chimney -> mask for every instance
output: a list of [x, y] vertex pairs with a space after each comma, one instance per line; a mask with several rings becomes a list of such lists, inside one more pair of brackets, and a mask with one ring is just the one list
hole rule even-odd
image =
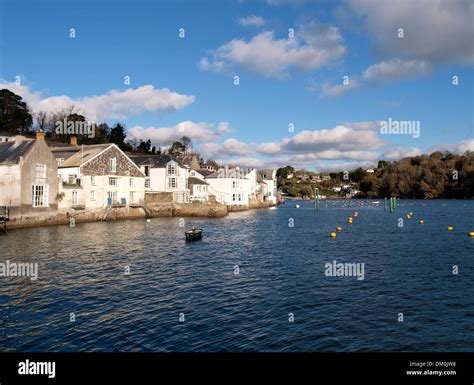
[[36, 139], [37, 141], [43, 139], [44, 141], [45, 134], [43, 130], [41, 129], [39, 129], [36, 134]]
[[77, 138], [76, 136], [72, 136], [70, 139], [70, 145], [73, 146], [77, 146]]

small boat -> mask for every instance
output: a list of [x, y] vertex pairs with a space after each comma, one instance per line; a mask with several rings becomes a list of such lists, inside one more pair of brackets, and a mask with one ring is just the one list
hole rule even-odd
[[301, 206], [297, 204], [296, 203], [295, 208], [299, 208]]
[[197, 228], [193, 228], [190, 230], [185, 231], [186, 241], [192, 241], [197, 240], [202, 238], [202, 231], [204, 230]]

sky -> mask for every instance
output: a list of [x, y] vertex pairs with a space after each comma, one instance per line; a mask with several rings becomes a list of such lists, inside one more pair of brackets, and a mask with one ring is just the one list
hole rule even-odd
[[[0, 0], [0, 88], [7, 88], [23, 97], [34, 114], [43, 111], [51, 113], [72, 105], [90, 121], [125, 124], [128, 138], [150, 139], [154, 145], [163, 147], [184, 135], [191, 138], [194, 146], [205, 158], [246, 167], [273, 168], [287, 165], [317, 171], [345, 170], [376, 166], [379, 159], [393, 160], [439, 150], [461, 153], [474, 149], [473, 88], [474, 41], [474, 6], [472, 0], [242, 0], [172, 1], [74, 0], [52, 1]], [[386, 122], [392, 122], [392, 130], [381, 130]], [[402, 133], [396, 131], [396, 125], [406, 127]]]

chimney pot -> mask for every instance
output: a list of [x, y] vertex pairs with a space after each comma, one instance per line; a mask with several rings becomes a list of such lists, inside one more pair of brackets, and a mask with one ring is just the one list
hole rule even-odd
[[36, 134], [36, 140], [39, 140], [44, 139], [45, 135], [44, 131], [41, 129], [39, 129]]

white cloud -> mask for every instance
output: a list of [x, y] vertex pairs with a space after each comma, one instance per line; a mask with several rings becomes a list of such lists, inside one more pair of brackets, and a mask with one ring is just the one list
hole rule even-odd
[[426, 61], [417, 59], [409, 60], [402, 60], [397, 58], [386, 61], [382, 61], [376, 64], [370, 66], [363, 72], [362, 77], [364, 80], [371, 81], [395, 81], [427, 74], [431, 71], [432, 67], [430, 63]]
[[149, 127], [145, 128], [140, 126], [135, 126], [127, 130], [128, 137], [133, 137], [133, 138], [146, 140], [150, 139], [153, 144], [158, 145], [165, 145], [172, 141], [177, 140], [183, 136], [186, 136], [197, 142], [202, 141], [213, 141], [218, 139], [218, 133], [213, 130], [213, 125], [208, 123], [197, 123], [190, 121], [184, 121], [174, 126], [168, 127]]
[[292, 68], [308, 71], [317, 69], [338, 60], [345, 54], [346, 50], [343, 40], [337, 28], [314, 22], [301, 28], [296, 32], [294, 37], [288, 37], [280, 39], [275, 39], [272, 31], [265, 31], [255, 36], [248, 42], [244, 39], [235, 39], [223, 45], [211, 52], [212, 59], [204, 58], [199, 62], [199, 68], [221, 72], [228, 72], [230, 67], [239, 66], [265, 77], [288, 78]]
[[459, 154], [463, 154], [467, 151], [474, 151], [474, 139], [467, 139], [469, 140], [464, 140], [456, 143], [450, 144], [446, 144], [438, 145], [434, 146], [429, 149], [430, 152], [439, 151], [449, 151], [453, 153]]
[[243, 18], [241, 18], [239, 19], [239, 23], [243, 26], [252, 26], [259, 27], [264, 25], [265, 24], [265, 20], [262, 17], [254, 15], [250, 15], [250, 16]]
[[254, 152], [253, 147], [253, 145], [245, 143], [241, 141], [231, 138], [232, 139], [228, 139], [223, 142], [223, 149], [227, 155], [245, 155], [250, 154]]
[[220, 73], [227, 73], [231, 72], [231, 66], [227, 63], [221, 60], [214, 60], [211, 62], [206, 56], [199, 61], [198, 66], [201, 70], [205, 70]]
[[[472, 43], [474, 38], [474, 31], [471, 23], [474, 18], [474, 8], [471, 0], [403, 0], [393, 1], [367, 0], [349, 0], [349, 13], [355, 16], [360, 16], [356, 19], [374, 40], [375, 50], [379, 57], [386, 59], [396, 57], [404, 59], [416, 59], [437, 62], [453, 61], [457, 62], [474, 63], [474, 47]], [[399, 38], [397, 32], [399, 28], [403, 28], [404, 38]]]
[[34, 112], [43, 111], [53, 113], [57, 111], [73, 105], [89, 120], [100, 122], [112, 119], [126, 119], [131, 116], [138, 116], [145, 112], [151, 112], [160, 115], [166, 112], [181, 109], [194, 102], [195, 97], [190, 95], [179, 94], [166, 88], [160, 89], [156, 89], [151, 85], [145, 85], [134, 89], [132, 88], [124, 90], [112, 90], [105, 94], [80, 98], [72, 98], [65, 95], [48, 97], [44, 97], [42, 92], [36, 91], [32, 91], [26, 86], [20, 86], [0, 79], [0, 88], [6, 88], [19, 95], [26, 101], [30, 109]]
[[422, 154], [422, 152], [420, 149], [416, 148], [399, 147], [390, 150], [384, 153], [381, 157], [381, 159], [388, 160], [399, 160], [406, 157], [413, 157]]
[[218, 124], [217, 131], [222, 135], [229, 134], [233, 132], [233, 130], [230, 126], [228, 122], [221, 122]]
[[348, 151], [366, 149], [374, 149], [382, 147], [385, 143], [378, 137], [377, 132], [374, 128], [366, 128], [360, 127], [354, 128], [350, 126], [339, 125], [332, 129], [328, 129], [308, 131], [302, 131], [290, 138], [284, 138], [282, 142], [282, 149], [291, 152], [306, 152], [328, 150], [330, 149], [342, 151]]
[[355, 80], [351, 80], [348, 84], [342, 84], [344, 83], [332, 85], [326, 82], [322, 84], [322, 95], [325, 96], [339, 96], [351, 90], [360, 86], [360, 85], [359, 81]]
[[280, 153], [282, 151], [281, 146], [279, 143], [271, 142], [267, 142], [261, 144], [256, 147], [256, 151], [259, 153], [264, 154], [270, 154], [272, 155]]

